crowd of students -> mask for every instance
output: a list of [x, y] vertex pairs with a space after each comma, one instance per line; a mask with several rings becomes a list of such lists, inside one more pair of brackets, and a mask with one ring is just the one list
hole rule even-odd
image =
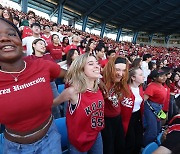
[[[180, 91], [179, 48], [169, 48], [148, 46], [146, 45], [142, 46], [126, 42], [116, 42], [111, 39], [104, 38], [75, 29], [71, 27], [54, 23], [38, 16], [34, 12], [30, 11], [26, 14], [13, 9], [3, 8], [2, 14], [0, 20], [0, 106], [0, 123], [5, 125], [4, 136], [5, 136], [4, 153], [46, 153], [61, 153], [61, 145], [60, 136], [54, 123], [54, 118], [59, 118], [60, 114], [59, 105], [64, 102], [68, 104], [67, 108], [66, 119], [69, 142], [69, 152], [73, 154], [79, 153], [106, 154], [117, 154], [122, 153], [135, 154], [139, 154], [142, 148], [156, 139], [164, 124], [171, 120], [173, 116], [179, 113], [178, 102]], [[56, 88], [55, 80], [59, 77], [64, 79], [66, 89], [59, 95]], [[20, 22], [14, 22], [15, 18]]]

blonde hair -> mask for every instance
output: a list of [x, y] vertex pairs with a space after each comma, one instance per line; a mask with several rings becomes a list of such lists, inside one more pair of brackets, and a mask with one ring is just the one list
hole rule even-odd
[[136, 71], [140, 69], [141, 71], [141, 68], [139, 67], [132, 67], [129, 71], [128, 84], [132, 84], [133, 82], [132, 77], [136, 75]]
[[[74, 86], [78, 93], [82, 93], [86, 91], [87, 90], [87, 86], [88, 78], [85, 74], [84, 71], [84, 67], [86, 63], [88, 57], [93, 55], [89, 55], [88, 53], [84, 53], [86, 54], [83, 54], [77, 57], [72, 63], [69, 69], [65, 78], [65, 81], [68, 85], [73, 86]], [[95, 80], [94, 85], [94, 89], [92, 90], [96, 91], [98, 88], [98, 80], [99, 79]]]

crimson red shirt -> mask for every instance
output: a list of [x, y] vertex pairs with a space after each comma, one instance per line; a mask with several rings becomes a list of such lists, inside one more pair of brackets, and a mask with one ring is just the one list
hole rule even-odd
[[[120, 105], [120, 101], [117, 102], [117, 104], [114, 103], [107, 98], [103, 101], [105, 101], [105, 106], [104, 111], [105, 117], [115, 117], [119, 115], [120, 115], [121, 109]], [[114, 94], [114, 92], [112, 92], [111, 96], [115, 95]]]
[[180, 94], [180, 89], [178, 89], [178, 88], [175, 83], [176, 82], [172, 82], [170, 85], [170, 92], [177, 94]]
[[70, 45], [69, 45], [64, 49], [64, 53], [67, 54], [70, 49], [77, 49], [77, 46], [72, 44]]
[[163, 85], [155, 83], [156, 82], [151, 82], [147, 87], [145, 91], [145, 94], [149, 96], [149, 100], [155, 103], [162, 104], [164, 104], [167, 97], [167, 93], [166, 89]]
[[165, 83], [164, 86], [166, 88], [167, 94], [167, 98], [166, 98], [162, 109], [164, 109], [162, 110], [168, 112], [169, 110], [170, 94], [170, 89]]
[[54, 60], [61, 60], [62, 58], [62, 47], [60, 45], [56, 46], [55, 46], [51, 43], [52, 44], [48, 44], [47, 48], [46, 46], [47, 52], [48, 50]]
[[26, 131], [30, 131], [38, 127], [51, 115], [51, 111], [53, 100], [53, 96], [50, 84], [50, 79], [57, 78], [60, 73], [60, 66], [48, 60], [39, 59], [35, 60], [26, 60], [26, 69], [19, 74], [13, 73], [14, 76], [19, 77], [17, 82], [14, 81], [14, 77], [10, 73], [1, 71], [0, 72], [0, 123], [4, 124], [8, 128], [15, 131], [22, 132]]
[[[121, 101], [121, 114], [122, 122], [124, 130], [125, 135], [126, 134], [128, 130], [129, 123], [131, 118], [134, 106], [135, 98], [135, 97], [132, 91], [131, 92], [131, 88], [129, 86], [130, 96], [126, 97], [125, 95]], [[139, 88], [139, 93], [143, 100], [144, 94], [142, 86], [140, 87]], [[141, 115], [143, 115], [144, 103], [142, 102], [140, 107], [141, 113]]]
[[28, 26], [24, 26], [22, 34], [22, 39], [29, 36], [33, 36], [31, 35], [33, 34], [31, 28]]
[[79, 52], [80, 50], [80, 55], [85, 53], [85, 48], [78, 47]]
[[70, 143], [80, 151], [85, 152], [91, 149], [91, 148], [95, 142], [99, 132], [104, 128], [104, 102], [102, 94], [100, 90], [96, 92], [90, 91], [92, 90], [87, 90], [86, 92], [79, 94], [79, 98], [78, 102], [74, 108], [76, 109], [72, 109], [72, 106], [69, 102], [69, 104], [66, 117], [68, 134], [69, 139]]
[[43, 57], [38, 57], [34, 55], [30, 55], [23, 58], [26, 60], [33, 60], [40, 59], [49, 60], [53, 62], [55, 62], [53, 58], [51, 57], [50, 53], [47, 53], [42, 56]]
[[46, 41], [47, 44], [51, 44], [51, 39], [52, 37], [51, 34], [48, 38], [47, 36], [43, 34], [41, 37], [42, 38]]
[[100, 65], [103, 69], [108, 62], [108, 59], [103, 59], [105, 60], [100, 59], [99, 62]]

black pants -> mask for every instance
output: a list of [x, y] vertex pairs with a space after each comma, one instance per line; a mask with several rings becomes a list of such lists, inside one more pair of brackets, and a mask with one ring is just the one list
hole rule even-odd
[[128, 129], [125, 140], [126, 142], [126, 154], [139, 154], [142, 146], [143, 134], [143, 128], [142, 123], [140, 109], [139, 111], [132, 113], [132, 114], [129, 124]]
[[105, 117], [105, 127], [102, 131], [103, 147], [103, 153], [106, 154], [125, 154], [125, 141], [124, 132], [122, 124], [121, 115], [114, 117]]

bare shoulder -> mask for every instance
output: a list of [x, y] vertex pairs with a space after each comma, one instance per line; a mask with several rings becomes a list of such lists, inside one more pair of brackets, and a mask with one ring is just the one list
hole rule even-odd
[[69, 94], [73, 95], [77, 93], [77, 92], [73, 86], [69, 87], [68, 86], [67, 90]]
[[70, 100], [72, 104], [77, 104], [78, 100], [78, 94], [77, 90], [73, 87], [69, 87], [68, 89], [68, 93], [70, 97]]

